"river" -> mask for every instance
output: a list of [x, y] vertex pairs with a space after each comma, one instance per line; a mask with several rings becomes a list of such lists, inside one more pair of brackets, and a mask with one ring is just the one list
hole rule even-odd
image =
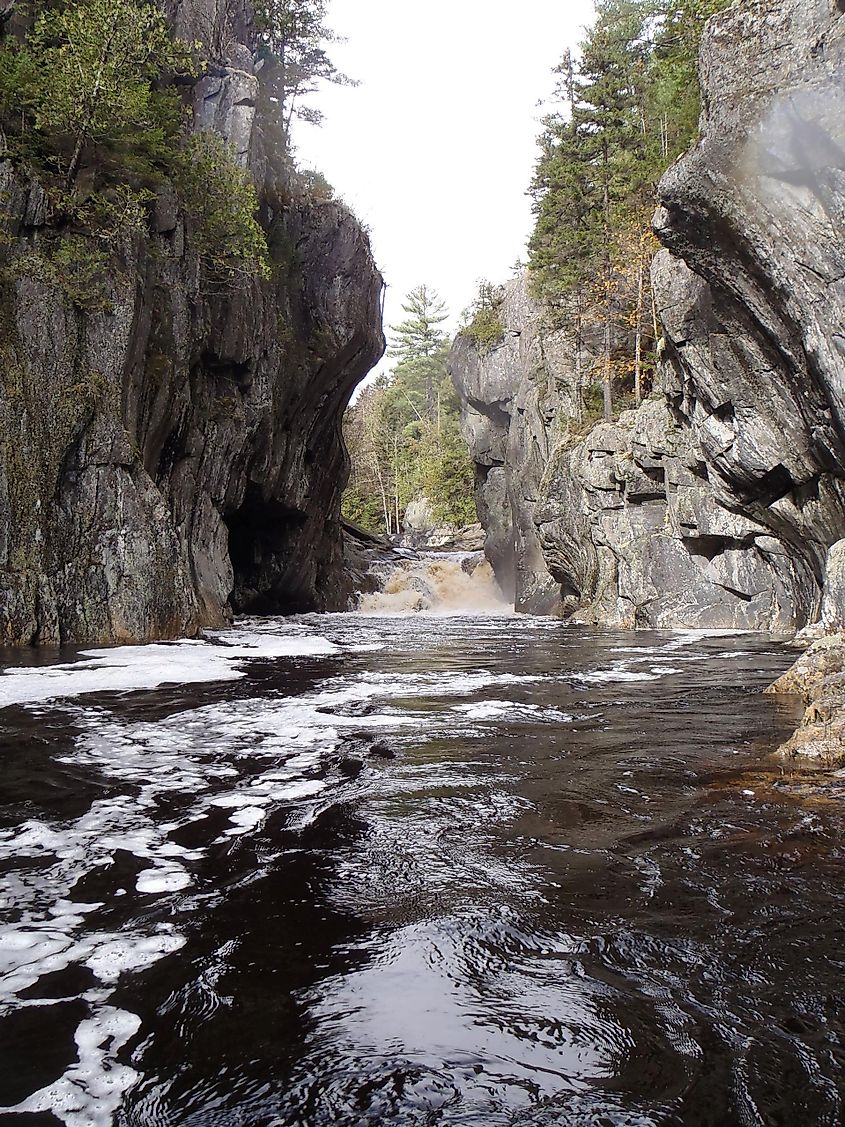
[[46, 655], [5, 654], [0, 686], [2, 759], [0, 1100], [8, 1123], [218, 1127], [449, 1125], [835, 1124], [842, 1121], [845, 928], [841, 809], [835, 789], [821, 797], [776, 770], [766, 758], [795, 724], [795, 705], [760, 693], [795, 657], [780, 641], [756, 635], [617, 633], [510, 615], [347, 615], [246, 621], [203, 642]]

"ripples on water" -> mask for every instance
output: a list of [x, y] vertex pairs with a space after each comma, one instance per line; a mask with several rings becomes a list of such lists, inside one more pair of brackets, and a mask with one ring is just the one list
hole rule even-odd
[[750, 635], [613, 634], [523, 618], [341, 617], [247, 622], [207, 643], [96, 651], [56, 665], [39, 656], [0, 678], [3, 779], [0, 863], [4, 925], [0, 938], [0, 1101], [31, 1123], [158, 1125], [329, 1125], [834, 1124], [842, 1121], [842, 816], [837, 802], [805, 801], [794, 784], [761, 765], [796, 719], [792, 705], [758, 694], [793, 657], [776, 642]]

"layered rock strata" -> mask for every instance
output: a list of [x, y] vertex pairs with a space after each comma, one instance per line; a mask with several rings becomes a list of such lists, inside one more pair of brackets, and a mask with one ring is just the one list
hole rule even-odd
[[352, 589], [341, 555], [340, 498], [348, 468], [339, 425], [353, 388], [382, 354], [381, 282], [363, 229], [341, 204], [311, 199], [297, 189], [260, 76], [253, 69], [249, 5], [197, 0], [168, 8], [179, 32], [212, 44], [220, 61], [193, 88], [196, 127], [219, 130], [257, 179], [273, 275], [214, 287], [204, 279], [189, 223], [163, 195], [149, 232], [129, 232], [113, 246], [104, 309], [86, 310], [39, 264], [43, 245], [54, 236], [43, 190], [7, 164], [0, 166], [0, 190], [4, 195], [0, 348], [0, 644], [118, 642], [182, 636], [225, 621], [232, 611], [281, 612], [344, 607]]
[[552, 605], [585, 621], [643, 627], [735, 627], [789, 631], [818, 618], [824, 590], [828, 550], [845, 529], [845, 240], [842, 236], [845, 201], [845, 16], [828, 0], [744, 0], [709, 21], [702, 50], [702, 141], [663, 178], [656, 229], [666, 249], [655, 260], [654, 283], [663, 335], [659, 376], [653, 398], [609, 424], [577, 418], [579, 369], [572, 340], [545, 327], [543, 311], [531, 301], [524, 277], [508, 285], [500, 309], [506, 339], [487, 354], [462, 337], [451, 356], [451, 368], [464, 405], [464, 429], [478, 467], [479, 510], [488, 531], [488, 555], [504, 579], [514, 574], [517, 606], [540, 610]]

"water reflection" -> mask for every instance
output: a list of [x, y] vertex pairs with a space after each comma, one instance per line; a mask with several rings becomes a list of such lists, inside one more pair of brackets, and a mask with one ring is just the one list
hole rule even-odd
[[[790, 703], [758, 694], [792, 659], [779, 643], [761, 637], [601, 633], [541, 620], [328, 617], [295, 623], [246, 624], [246, 630], [319, 632], [337, 651], [246, 662], [244, 678], [211, 685], [174, 686], [0, 712], [7, 765], [6, 936], [50, 924], [65, 965], [58, 971], [33, 949], [30, 987], [6, 990], [6, 1042], [30, 1045], [36, 1064], [2, 1068], [3, 1101], [11, 1106], [67, 1076], [89, 1015], [124, 1014], [137, 1023], [121, 1048], [91, 1036], [85, 1092], [116, 1079], [117, 1100], [101, 1121], [132, 1125], [467, 1125], [838, 1123], [842, 1119], [841, 812], [769, 766], [766, 757], [796, 718]], [[149, 829], [143, 841], [90, 843], [79, 831], [91, 809]], [[55, 836], [40, 856], [12, 850], [35, 823]], [[186, 884], [143, 883], [144, 869], [172, 872], [179, 866]], [[90, 1122], [91, 1100], [79, 1112], [53, 1101], [66, 1123]], [[67, 888], [57, 879], [70, 865], [77, 880]], [[129, 944], [115, 966], [115, 936]]]

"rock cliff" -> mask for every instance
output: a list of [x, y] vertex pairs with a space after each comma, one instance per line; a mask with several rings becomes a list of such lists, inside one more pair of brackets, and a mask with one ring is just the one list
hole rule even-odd
[[84, 309], [38, 265], [39, 248], [52, 233], [42, 188], [7, 165], [0, 165], [3, 195], [0, 312], [0, 644], [139, 641], [190, 634], [225, 621], [232, 611], [280, 612], [344, 607], [350, 591], [343, 564], [339, 507], [348, 468], [339, 425], [351, 392], [383, 351], [380, 305], [382, 283], [362, 229], [343, 205], [302, 193], [282, 151], [270, 100], [253, 68], [251, 9], [230, 0], [171, 1], [166, 8], [180, 34], [205, 42], [219, 61], [193, 88], [195, 126], [221, 132], [256, 177], [273, 276], [216, 288], [204, 285], [189, 223], [165, 196], [159, 200], [150, 231], [128, 233], [113, 248], [104, 310]]
[[564, 332], [549, 332], [522, 276], [506, 287], [500, 313], [506, 333], [503, 344], [486, 354], [461, 337], [451, 357], [451, 369], [464, 405], [464, 429], [478, 467], [479, 508], [487, 529], [490, 560], [504, 577], [514, 573], [517, 605], [530, 610], [555, 606], [584, 620], [627, 626], [737, 627], [792, 631], [819, 616], [830, 548], [845, 531], [845, 243], [842, 235], [845, 188], [845, 16], [830, 0], [742, 0], [709, 22], [702, 49], [703, 116], [701, 142], [665, 175], [655, 228], [665, 248], [655, 261], [653, 278], [663, 335], [658, 391], [637, 410], [624, 411], [613, 424], [592, 425], [576, 417], [574, 348]]

